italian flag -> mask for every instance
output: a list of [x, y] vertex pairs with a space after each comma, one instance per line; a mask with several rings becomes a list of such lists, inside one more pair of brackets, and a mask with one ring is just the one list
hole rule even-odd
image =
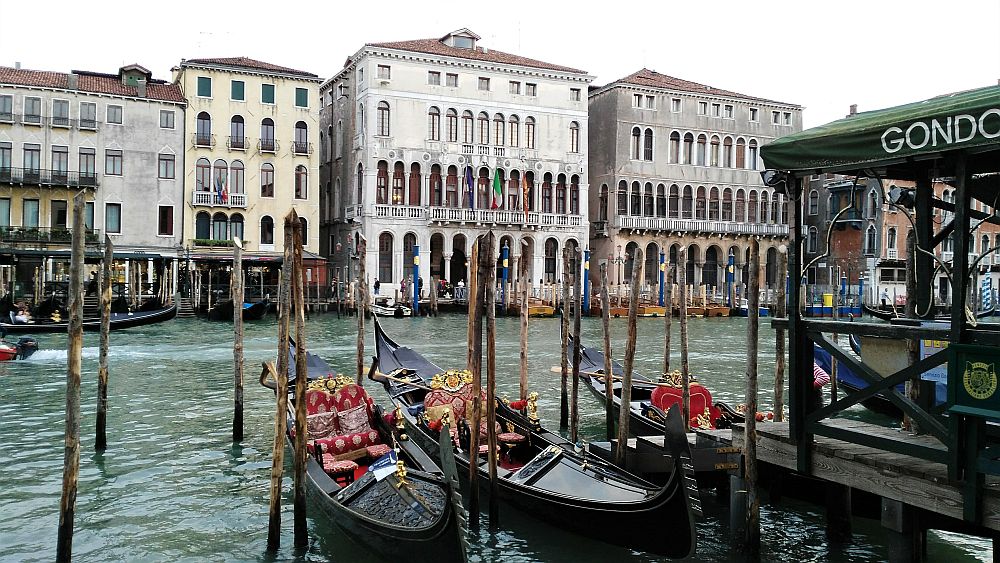
[[500, 172], [498, 168], [495, 172], [493, 182], [493, 197], [491, 207], [492, 209], [496, 209], [502, 206], [502, 181]]

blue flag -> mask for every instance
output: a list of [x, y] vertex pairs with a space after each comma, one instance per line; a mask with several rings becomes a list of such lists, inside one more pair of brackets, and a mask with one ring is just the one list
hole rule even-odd
[[468, 198], [470, 209], [474, 209], [474, 181], [472, 169], [471, 167], [466, 167], [466, 182], [467, 184], [469, 197]]

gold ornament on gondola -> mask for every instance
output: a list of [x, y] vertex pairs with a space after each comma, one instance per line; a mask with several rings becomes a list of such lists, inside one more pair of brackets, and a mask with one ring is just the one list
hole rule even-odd
[[411, 484], [406, 479], [407, 473], [404, 461], [399, 457], [397, 452], [396, 472], [395, 473], [398, 481], [396, 487], [400, 488], [405, 485]]
[[[683, 378], [682, 373], [678, 370], [674, 370], [673, 372], [662, 374], [659, 379], [659, 383], [664, 383], [672, 387], [679, 388], [683, 387]], [[689, 374], [689, 383], [697, 382], [697, 377], [693, 375]]]
[[538, 392], [531, 392], [528, 397], [528, 402], [527, 407], [529, 420], [536, 422], [540, 419], [539, 418], [537, 412], [537, 408]]
[[473, 382], [473, 377], [470, 371], [466, 370], [448, 370], [442, 373], [436, 374], [432, 377], [431, 386], [432, 389], [443, 389], [450, 392], [456, 392], [465, 384]]

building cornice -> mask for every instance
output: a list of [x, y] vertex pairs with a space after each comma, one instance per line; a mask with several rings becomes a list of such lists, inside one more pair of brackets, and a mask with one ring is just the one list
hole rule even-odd
[[745, 104], [753, 106], [764, 106], [784, 109], [801, 112], [804, 108], [801, 106], [747, 97], [725, 96], [707, 93], [701, 93], [684, 90], [661, 87], [651, 87], [622, 82], [614, 82], [591, 91], [588, 95], [588, 99], [619, 89], [635, 92], [654, 94], [666, 94], [679, 97], [683, 96], [697, 99]]
[[285, 79], [319, 84], [323, 83], [323, 79], [319, 77], [311, 77], [277, 71], [256, 70], [245, 68], [237, 68], [232, 66], [201, 63], [184, 62], [179, 65], [179, 69], [196, 68], [228, 73], [267, 77], [276, 77]]
[[130, 96], [108, 93], [96, 92], [85, 90], [48, 87], [18, 84], [4, 83], [0, 83], [0, 88], [7, 88], [49, 92], [60, 94], [105, 98], [164, 104], [181, 107], [182, 108], [186, 107], [187, 102], [168, 100], [157, 98]]

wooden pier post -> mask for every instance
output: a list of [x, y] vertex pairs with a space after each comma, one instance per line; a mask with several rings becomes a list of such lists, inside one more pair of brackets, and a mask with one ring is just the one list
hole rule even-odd
[[603, 334], [604, 370], [604, 386], [606, 410], [606, 433], [609, 444], [615, 435], [615, 429], [613, 403], [613, 381], [612, 350], [610, 340], [610, 298], [608, 284], [608, 266], [606, 262], [600, 266], [601, 282], [601, 307]]
[[478, 287], [477, 283], [479, 248], [480, 241], [478, 237], [472, 245], [469, 263], [471, 266], [468, 271], [469, 281], [467, 288], [467, 368], [471, 373], [473, 370], [473, 362], [475, 326], [475, 319], [477, 308]]
[[[916, 304], [916, 298], [909, 298], [917, 293], [915, 235], [911, 230], [906, 239], [906, 271], [905, 284], [907, 296], [904, 317], [911, 319], [917, 319]], [[933, 407], [933, 382], [922, 382], [919, 377], [906, 380], [904, 387], [908, 398], [925, 408]], [[920, 341], [916, 339], [907, 339], [908, 363], [910, 365], [920, 360]], [[920, 426], [912, 420], [908, 414], [903, 412], [902, 429], [917, 433], [921, 432]], [[927, 387], [930, 392], [928, 397], [921, 397], [921, 387], [923, 383], [928, 383]]]
[[[573, 342], [572, 375], [570, 411], [570, 439], [575, 445], [578, 441], [579, 411], [578, 407], [581, 354], [581, 327], [582, 305], [582, 281], [579, 268], [572, 275], [574, 281], [573, 310], [574, 314], [573, 327]], [[574, 263], [579, 264], [580, 250], [574, 247]]]
[[632, 260], [633, 263], [628, 318], [628, 332], [624, 360], [624, 369], [621, 392], [621, 407], [619, 411], [618, 446], [615, 450], [615, 463], [621, 467], [625, 467], [629, 430], [629, 424], [632, 378], [636, 344], [638, 296], [643, 264], [643, 251], [639, 248], [635, 248]]
[[528, 261], [525, 255], [526, 242], [522, 240], [521, 252], [518, 259], [518, 278], [520, 286], [520, 371], [519, 400], [526, 402], [528, 395], [528, 300], [530, 281], [527, 275], [527, 269]]
[[663, 374], [668, 375], [670, 371], [671, 328], [672, 323], [673, 279], [675, 272], [675, 265], [671, 265], [668, 269], [664, 290], [666, 295], [665, 310], [664, 354], [663, 369]]
[[306, 508], [305, 486], [307, 426], [306, 413], [306, 388], [308, 373], [305, 352], [306, 347], [304, 323], [305, 315], [304, 280], [302, 260], [302, 227], [297, 214], [294, 209], [286, 217], [286, 224], [292, 223], [293, 241], [292, 287], [295, 313], [296, 354], [295, 402], [294, 477], [294, 544], [296, 548], [304, 548], [308, 546], [308, 534]]
[[561, 329], [560, 333], [561, 341], [561, 362], [560, 399], [560, 429], [566, 429], [569, 421], [568, 394], [567, 388], [569, 372], [568, 343], [569, 345], [569, 312], [568, 307], [569, 299], [570, 271], [568, 247], [564, 247], [562, 254], [563, 271], [562, 278], [561, 313], [560, 317]]
[[[775, 348], [776, 352], [774, 390], [774, 422], [782, 422], [784, 418], [784, 378], [786, 353], [785, 330], [779, 327], [775, 332], [776, 336]], [[784, 244], [778, 247], [776, 278], [776, 316], [784, 319], [787, 313], [786, 302], [786, 282], [788, 259], [787, 248]]]
[[64, 453], [64, 467], [58, 531], [56, 561], [69, 562], [72, 558], [72, 548], [79, 470], [80, 391], [82, 354], [83, 275], [84, 253], [84, 191], [75, 193], [73, 204], [73, 222], [69, 290], [69, 308], [66, 399]]
[[231, 279], [231, 298], [233, 303], [234, 341], [233, 353], [234, 357], [234, 400], [233, 433], [233, 442], [242, 442], [244, 435], [243, 413], [244, 391], [243, 319], [242, 315], [244, 295], [242, 268], [242, 241], [237, 237], [233, 238], [234, 245], [233, 268]]
[[[488, 239], [481, 238], [473, 245], [474, 267], [476, 271], [474, 278], [475, 284], [470, 289], [469, 303], [471, 324], [470, 369], [473, 379], [472, 385], [473, 389], [471, 435], [469, 453], [470, 465], [469, 469], [470, 493], [470, 526], [474, 531], [479, 529], [479, 509], [480, 505], [479, 488], [478, 459], [480, 440], [480, 429], [482, 418], [482, 367], [483, 303], [485, 299], [485, 284], [487, 276], [487, 268], [494, 267], [489, 264], [492, 251]], [[486, 455], [492, 455], [491, 451]]]
[[[496, 279], [495, 256], [496, 238], [492, 230], [487, 233], [487, 255], [489, 267], [486, 268], [485, 284], [486, 320], [486, 336], [487, 350], [486, 354], [487, 370], [486, 400], [487, 458], [490, 494], [489, 503], [489, 529], [495, 532], [498, 528], [498, 509], [497, 452], [496, 413], [496, 323], [495, 319], [496, 303]], [[472, 431], [478, 433], [479, 425]]]
[[745, 459], [745, 485], [747, 493], [746, 506], [746, 533], [744, 537], [744, 552], [754, 558], [759, 552], [760, 543], [759, 500], [757, 492], [757, 484], [758, 478], [756, 448], [757, 437], [756, 430], [757, 395], [759, 315], [759, 275], [760, 263], [759, 240], [751, 237], [748, 288], [748, 319], [747, 342], [745, 442], [743, 455]]
[[355, 300], [355, 309], [357, 316], [357, 339], [356, 344], [357, 348], [356, 363], [356, 383], [362, 386], [365, 369], [365, 354], [364, 350], [365, 340], [365, 324], [364, 320], [368, 301], [368, 288], [366, 270], [366, 238], [361, 234], [358, 244], [359, 264], [359, 272], [355, 287], [357, 296]]
[[688, 330], [688, 307], [687, 262], [687, 248], [680, 248], [678, 254], [678, 284], [680, 293], [679, 298], [679, 308], [680, 340], [682, 387], [682, 415], [685, 431], [690, 431], [690, 396]]
[[112, 295], [112, 281], [113, 245], [109, 236], [105, 233], [105, 253], [102, 262], [101, 285], [101, 324], [98, 381], [98, 402], [96, 418], [96, 429], [95, 450], [99, 452], [105, 451], [107, 446], [106, 428], [108, 401], [108, 356], [110, 344], [110, 314]]
[[439, 284], [439, 276], [431, 276], [431, 284], [429, 297], [430, 305], [430, 314], [435, 317], [438, 316], [438, 307], [437, 296]]

